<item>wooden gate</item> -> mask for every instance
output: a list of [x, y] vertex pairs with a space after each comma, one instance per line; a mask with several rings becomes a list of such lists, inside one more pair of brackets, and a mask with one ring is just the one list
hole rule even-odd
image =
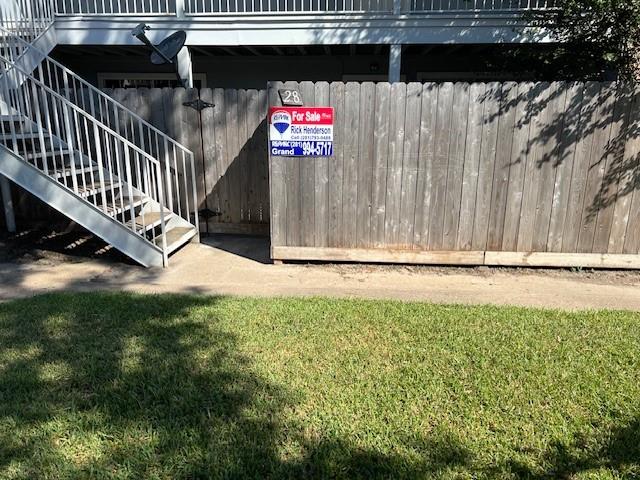
[[106, 90], [107, 93], [162, 131], [171, 136], [194, 152], [196, 164], [198, 198], [202, 233], [234, 233], [268, 235], [269, 229], [268, 162], [266, 116], [267, 108], [267, 90], [165, 88], [161, 89], [138, 88]]

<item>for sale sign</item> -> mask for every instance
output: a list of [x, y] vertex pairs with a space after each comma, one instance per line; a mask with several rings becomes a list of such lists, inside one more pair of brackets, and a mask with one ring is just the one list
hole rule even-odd
[[269, 111], [270, 137], [270, 151], [272, 156], [294, 156], [325, 157], [333, 155], [333, 133], [334, 111], [332, 107], [271, 107]]

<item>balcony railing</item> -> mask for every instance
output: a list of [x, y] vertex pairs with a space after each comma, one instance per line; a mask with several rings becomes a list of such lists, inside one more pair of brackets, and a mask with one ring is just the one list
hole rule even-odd
[[363, 14], [422, 14], [444, 12], [487, 12], [541, 10], [551, 8], [555, 0], [402, 0], [398, 2], [391, 0], [55, 0], [56, 15], [87, 15], [91, 16], [114, 15], [126, 15], [213, 16], [269, 14], [304, 14], [327, 15]]

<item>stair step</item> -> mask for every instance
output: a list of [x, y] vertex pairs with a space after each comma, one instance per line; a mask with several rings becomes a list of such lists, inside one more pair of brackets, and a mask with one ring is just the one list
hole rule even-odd
[[[144, 214], [144, 218], [140, 213], [135, 219], [136, 231], [147, 231], [153, 229], [161, 224], [161, 219], [160, 212], [148, 212]], [[174, 214], [165, 210], [164, 215], [165, 225], [168, 220]], [[131, 221], [128, 221], [126, 225], [131, 229]]]
[[[78, 185], [78, 195], [84, 198], [99, 194], [102, 192], [103, 188], [99, 182], [94, 183], [89, 183], [85, 185]], [[118, 185], [113, 185], [109, 182], [105, 182], [104, 185], [105, 192], [107, 193], [111, 192], [112, 188], [116, 190], [120, 189]]]
[[[30, 140], [39, 139], [40, 137], [39, 132], [22, 132], [20, 133], [16, 133], [15, 137], [10, 134], [0, 135], [0, 141], [10, 141], [14, 139], [23, 140]], [[49, 135], [44, 135], [45, 131], [43, 133], [45, 140], [49, 139]]]
[[46, 152], [32, 153], [26, 153], [22, 154], [22, 157], [27, 160], [47, 158], [56, 157], [60, 157], [74, 154], [73, 153], [73, 150], [65, 149], [60, 150], [47, 150]]
[[[73, 172], [68, 166], [65, 166], [64, 170], [59, 172], [53, 176], [58, 179], [67, 177], [72, 176]], [[96, 177], [99, 171], [99, 167], [95, 166], [93, 167], [84, 169], [84, 173], [87, 174], [93, 171]], [[75, 175], [79, 175], [83, 172], [78, 168], [76, 168]]]
[[[139, 196], [134, 194], [131, 201], [128, 196], [122, 197], [122, 204], [120, 196], [116, 198], [111, 204], [106, 206], [106, 213], [111, 216], [115, 217], [122, 214], [124, 210], [126, 212], [132, 208], [136, 208], [145, 204], [150, 200], [146, 197]], [[99, 205], [98, 208], [102, 209], [102, 205]]]
[[[174, 227], [166, 232], [167, 255], [178, 249], [196, 235], [196, 229], [193, 227]], [[162, 235], [159, 235], [155, 240], [155, 244], [162, 249]]]

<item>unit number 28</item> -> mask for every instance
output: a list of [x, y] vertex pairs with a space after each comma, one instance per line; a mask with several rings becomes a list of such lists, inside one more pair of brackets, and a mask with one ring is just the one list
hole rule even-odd
[[300, 92], [296, 90], [292, 89], [280, 89], [279, 93], [283, 106], [302, 106], [303, 104], [302, 98]]

